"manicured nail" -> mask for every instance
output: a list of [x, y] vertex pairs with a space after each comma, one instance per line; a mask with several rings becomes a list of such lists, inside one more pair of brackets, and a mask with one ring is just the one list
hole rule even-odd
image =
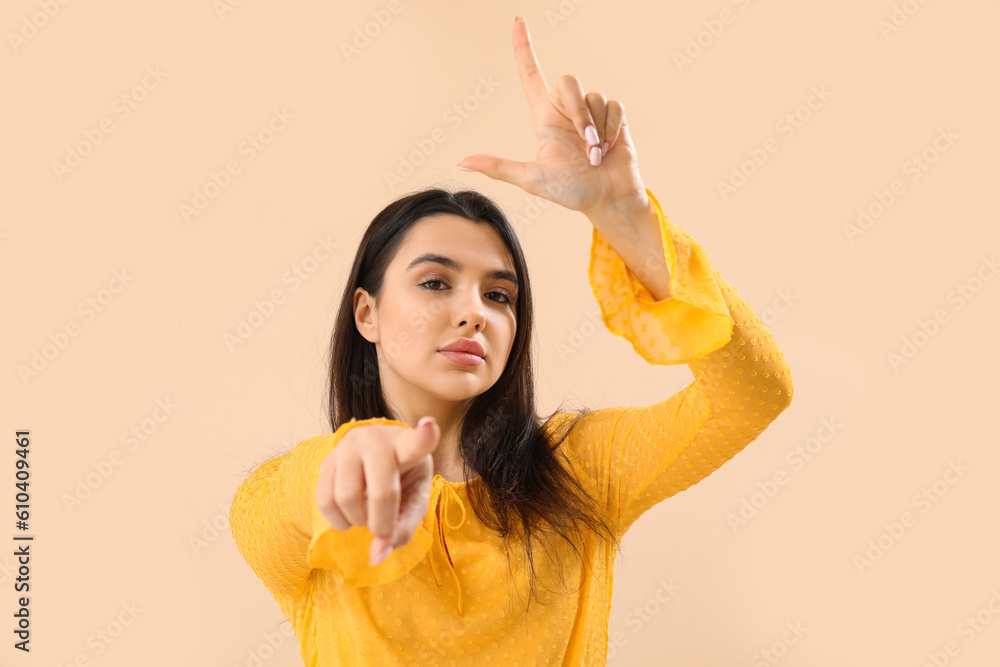
[[383, 562], [393, 549], [394, 548], [390, 545], [383, 551], [381, 555], [370, 561], [370, 566], [375, 566]]
[[457, 165], [457, 168], [461, 170], [471, 172], [475, 171], [477, 170], [473, 169], [461, 166], [462, 165]]
[[426, 416], [424, 417], [423, 417], [418, 421], [417, 428], [419, 428], [423, 426], [432, 422], [434, 418], [430, 416]]
[[596, 166], [600, 165], [602, 155], [599, 147], [595, 145], [591, 147], [590, 152], [590, 161], [591, 165]]
[[602, 156], [606, 155], [609, 148], [609, 142], [605, 141], [603, 144], [602, 149]]
[[596, 129], [593, 125], [588, 125], [585, 129], [585, 135], [587, 139], [589, 145], [598, 145], [600, 142]]

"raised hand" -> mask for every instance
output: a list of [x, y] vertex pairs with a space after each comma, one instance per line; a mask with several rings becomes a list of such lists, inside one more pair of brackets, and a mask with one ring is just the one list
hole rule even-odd
[[637, 159], [622, 104], [599, 93], [585, 93], [578, 78], [568, 74], [557, 79], [555, 92], [550, 94], [535, 55], [526, 23], [522, 16], [517, 16], [513, 29], [513, 46], [519, 74], [528, 103], [538, 145], [536, 161], [523, 162], [482, 154], [466, 156], [458, 166], [517, 186], [530, 193], [589, 216], [615, 209], [644, 210], [648, 204], [645, 188], [638, 171]]

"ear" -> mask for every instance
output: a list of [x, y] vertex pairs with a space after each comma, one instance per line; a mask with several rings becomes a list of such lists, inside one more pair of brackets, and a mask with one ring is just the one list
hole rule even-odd
[[356, 326], [363, 337], [370, 342], [375, 343], [379, 342], [377, 331], [377, 315], [374, 300], [364, 289], [359, 287], [355, 291], [353, 298], [353, 306]]

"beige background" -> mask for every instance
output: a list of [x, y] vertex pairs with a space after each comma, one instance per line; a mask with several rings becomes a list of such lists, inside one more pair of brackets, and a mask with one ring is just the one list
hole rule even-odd
[[[568, 399], [591, 407], [651, 404], [691, 382], [687, 368], [646, 365], [626, 341], [590, 324], [598, 306], [585, 279], [591, 233], [586, 218], [481, 175], [454, 169], [463, 156], [482, 152], [531, 161], [536, 144], [510, 46], [513, 17], [524, 12], [550, 88], [564, 72], [625, 105], [645, 183], [768, 324], [792, 369], [797, 398], [757, 441], [705, 481], [649, 511], [629, 532], [618, 568], [610, 625], [612, 665], [925, 665], [995, 666], [1000, 650], [997, 413], [1000, 402], [996, 345], [1000, 280], [986, 262], [1000, 251], [997, 203], [999, 4], [988, 0], [809, 3], [788, 1], [647, 2], [391, 3], [164, 2], [13, 0], [2, 9], [3, 166], [0, 229], [4, 362], [0, 572], [1, 664], [299, 666], [298, 647], [274, 601], [237, 552], [225, 522], [232, 494], [256, 464], [327, 428], [322, 412], [326, 347], [340, 291], [362, 231], [378, 210], [402, 193], [433, 185], [472, 186], [496, 198], [518, 226], [535, 282], [541, 413]], [[14, 590], [14, 430], [31, 429], [31, 655], [12, 649]], [[202, 212], [186, 221], [180, 209], [232, 159], [241, 169]], [[234, 348], [224, 340], [276, 289], [284, 301]], [[102, 123], [114, 129], [75, 168], [57, 173], [69, 149], [95, 136]], [[718, 187], [765, 146], [777, 149], [727, 196]], [[879, 194], [891, 206], [851, 234], [860, 206], [878, 210]], [[437, 127], [445, 138], [430, 155], [409, 157]], [[251, 159], [239, 146], [258, 132], [269, 143]], [[417, 165], [395, 188], [385, 179], [403, 160]], [[268, 137], [274, 108], [294, 116]], [[49, 357], [39, 372], [21, 377], [37, 353]], [[282, 278], [297, 266], [309, 277], [297, 284]], [[797, 464], [795, 449], [812, 446], [811, 460]], [[447, 112], [465, 104], [467, 119]], [[902, 358], [905, 338], [917, 353]], [[144, 439], [122, 439], [134, 427]]]

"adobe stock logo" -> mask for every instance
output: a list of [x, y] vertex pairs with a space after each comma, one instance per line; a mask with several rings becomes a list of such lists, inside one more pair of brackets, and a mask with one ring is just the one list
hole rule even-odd
[[[744, 151], [747, 157], [739, 162], [731, 165], [729, 177], [724, 180], [720, 179], [716, 181], [716, 188], [723, 202], [727, 201], [749, 182], [768, 162], [773, 154], [778, 153], [781, 147], [781, 140], [775, 136], [769, 136], [757, 145]], [[787, 142], [826, 105], [833, 96], [824, 84], [810, 86], [809, 94], [803, 102], [783, 115], [774, 124], [775, 131]]]
[[[695, 35], [689, 36], [683, 51], [675, 50], [672, 55], [679, 73], [683, 73], [685, 68], [690, 66], [726, 32], [726, 27], [736, 22], [739, 16], [729, 9], [722, 9], [717, 18], [705, 19], [701, 24], [705, 27]], [[751, 0], [731, 0], [741, 11], [745, 11], [751, 4]]]
[[234, 12], [239, 7], [243, 4], [244, 0], [213, 0], [212, 7], [220, 21], [225, 19], [227, 14]]
[[[116, 125], [111, 116], [106, 116], [97, 122], [96, 127], [83, 129], [83, 137], [72, 144], [67, 144], [63, 162], [52, 160], [53, 172], [60, 184], [77, 168], [83, 164], [85, 158], [94, 153], [98, 146], [102, 144], [106, 136], [115, 131]], [[145, 68], [145, 74], [140, 81], [114, 99], [110, 106], [110, 110], [120, 122], [126, 120], [167, 77], [168, 73], [161, 70], [159, 65], [150, 65]]]
[[[390, 191], [395, 192], [403, 184], [404, 180], [416, 172], [416, 168], [424, 164], [436, 151], [438, 146], [447, 142], [450, 137], [447, 130], [436, 126], [424, 137], [412, 140], [415, 148], [406, 153], [399, 153], [397, 160], [397, 168], [393, 171], [384, 171], [383, 178]], [[495, 81], [492, 74], [485, 76], [481, 75], [477, 78], [478, 83], [470, 94], [444, 111], [441, 117], [454, 134], [493, 94], [502, 83]]]
[[912, 495], [911, 503], [919, 512], [919, 516], [908, 510], [898, 515], [898, 519], [883, 524], [884, 531], [875, 538], [869, 540], [864, 552], [853, 557], [853, 562], [859, 574], [863, 575], [878, 562], [882, 560], [889, 551], [895, 547], [916, 524], [920, 515], [926, 514], [946, 496], [954, 486], [958, 484], [971, 469], [960, 460], [948, 460], [948, 467], [941, 476]]
[[[145, 611], [145, 607], [140, 607], [136, 601], [122, 601], [119, 606], [121, 610], [116, 612], [113, 618], [99, 627], [86, 638], [85, 645], [88, 650], [78, 652], [70, 662], [66, 663], [65, 667], [87, 667], [93, 664], [92, 659], [99, 657], [111, 648], [136, 621]], [[64, 667], [61, 662], [55, 667]], [[95, 613], [91, 610], [91, 616]]]
[[[901, 343], [899, 347], [887, 353], [887, 361], [893, 372], [898, 373], [901, 366], [911, 363], [920, 351], [929, 345], [933, 340], [951, 320], [951, 315], [946, 308], [938, 307], [927, 319], [919, 318], [916, 329], [901, 338]], [[1000, 263], [994, 254], [989, 257], [983, 256], [973, 273], [955, 285], [946, 295], [946, 303], [955, 304], [953, 311], [957, 312], [963, 308], [979, 294], [994, 276], [1000, 273]]]
[[[666, 579], [662, 578], [658, 579], [659, 586], [655, 591], [641, 606], [637, 605], [624, 615], [624, 622], [632, 631], [632, 636], [636, 635], [657, 616], [667, 604], [674, 599], [682, 588], [679, 584], [675, 584], [673, 578]], [[620, 630], [609, 634], [609, 643], [607, 657], [609, 662], [616, 656], [618, 649], [628, 644], [630, 637]]]
[[212, 518], [203, 520], [198, 532], [189, 535], [188, 540], [189, 547], [194, 555], [198, 556], [221, 538], [231, 535], [231, 530], [229, 519], [231, 512], [231, 505], [220, 503], [218, 507], [218, 511]]
[[[281, 306], [286, 302], [286, 290], [276, 286], [265, 297], [254, 300], [252, 309], [245, 316], [240, 316], [233, 332], [227, 331], [222, 334], [223, 341], [230, 353], [236, 353], [241, 346], [276, 313]], [[295, 263], [281, 274], [281, 283], [290, 285], [287, 292], [295, 292], [329, 260], [334, 256], [334, 250], [340, 247], [339, 243], [331, 240], [331, 235], [324, 237], [317, 237], [317, 242], [311, 252]]]
[[[883, 189], [875, 188], [867, 204], [857, 207], [855, 220], [843, 223], [843, 230], [848, 241], [852, 244], [869, 230], [908, 192], [906, 183], [901, 178], [895, 178]], [[961, 136], [949, 126], [939, 127], [934, 138], [921, 150], [910, 155], [900, 166], [900, 170], [904, 176], [908, 176], [911, 183], [916, 183], [939, 161], [944, 154], [950, 150]]]
[[72, 514], [115, 474], [118, 468], [124, 464], [129, 453], [134, 452], [151, 440], [165, 422], [181, 407], [168, 396], [155, 399], [156, 406], [144, 417], [120, 435], [119, 442], [123, 445], [127, 445], [128, 449], [113, 449], [104, 457], [91, 463], [92, 470], [87, 471], [85, 475], [76, 477], [76, 485], [70, 493], [63, 493], [61, 499], [68, 514]]
[[279, 626], [280, 631], [269, 631], [263, 635], [263, 641], [258, 642], [255, 647], [246, 649], [247, 659], [241, 664], [234, 663], [234, 667], [261, 667], [267, 661], [274, 657], [284, 645], [295, 646], [296, 642], [293, 628], [286, 618]]
[[400, 14], [404, 8], [398, 0], [390, 0], [384, 9], [377, 9], [370, 12], [372, 19], [368, 21], [363, 26], [355, 26], [354, 34], [352, 42], [341, 41], [339, 46], [345, 61], [349, 63], [371, 44], [373, 40], [379, 37], [388, 27], [392, 22], [394, 17]]
[[767, 647], [755, 653], [750, 662], [752, 667], [768, 667], [776, 664], [789, 653], [789, 648], [798, 643], [808, 630], [800, 621], [796, 620], [795, 622], [787, 621], [785, 625], [787, 629], [783, 633], [780, 639], [774, 641]]
[[50, 20], [60, 13], [63, 5], [68, 5], [70, 0], [39, 0], [37, 4], [41, 11], [35, 11], [29, 16], [22, 17], [19, 33], [8, 32], [8, 39], [14, 52], [18, 54], [22, 46], [26, 45], [28, 41], [38, 35], [40, 30], [49, 24]]
[[908, 23], [911, 18], [929, 1], [927, 0], [903, 0], [903, 2], [894, 4], [892, 10], [887, 19], [881, 18], [877, 21], [876, 25], [884, 41], [888, 41], [890, 37], [893, 33], [897, 32]]
[[961, 652], [962, 648], [957, 640], [959, 637], [966, 645], [972, 642], [985, 631], [990, 624], [1000, 616], [1000, 588], [994, 587], [988, 592], [991, 594], [988, 600], [972, 614], [966, 615], [963, 620], [956, 625], [954, 633], [957, 638], [948, 640], [941, 649], [927, 652], [928, 659], [920, 667], [945, 667], [951, 663], [951, 658], [958, 656]]
[[803, 444], [797, 445], [787, 451], [784, 460], [790, 470], [780, 467], [773, 472], [769, 478], [755, 483], [758, 489], [741, 498], [737, 509], [726, 514], [725, 518], [733, 534], [749, 524], [780, 491], [798, 473], [824, 449], [845, 426], [834, 417], [824, 418], [812, 437], [808, 438]]
[[586, 3], [588, 0], [560, 0], [555, 7], [546, 9], [544, 13], [550, 27], [554, 32], [557, 28], [558, 24], [563, 23], [576, 12], [578, 7]]
[[81, 326], [92, 323], [99, 314], [104, 312], [133, 281], [134, 277], [128, 273], [129, 268], [113, 269], [111, 279], [94, 294], [79, 302], [75, 312], [82, 318], [82, 324], [71, 318], [54, 331], [50, 331], [47, 335], [48, 341], [31, 350], [30, 362], [18, 364], [17, 371], [23, 384], [27, 385], [51, 365], [58, 356], [66, 350], [74, 338], [81, 334], [85, 329]]
[[191, 200], [180, 203], [178, 208], [181, 218], [187, 223], [191, 223], [193, 218], [205, 211], [234, 181], [242, 172], [243, 166], [252, 162], [279, 136], [288, 128], [290, 121], [295, 119], [295, 115], [282, 105], [281, 109], [273, 106], [271, 116], [256, 132], [246, 135], [236, 148], [236, 154], [243, 158], [242, 162], [237, 158], [227, 160], [224, 166], [218, 170], [210, 170], [207, 179], [203, 179], [203, 184], [193, 187]]

